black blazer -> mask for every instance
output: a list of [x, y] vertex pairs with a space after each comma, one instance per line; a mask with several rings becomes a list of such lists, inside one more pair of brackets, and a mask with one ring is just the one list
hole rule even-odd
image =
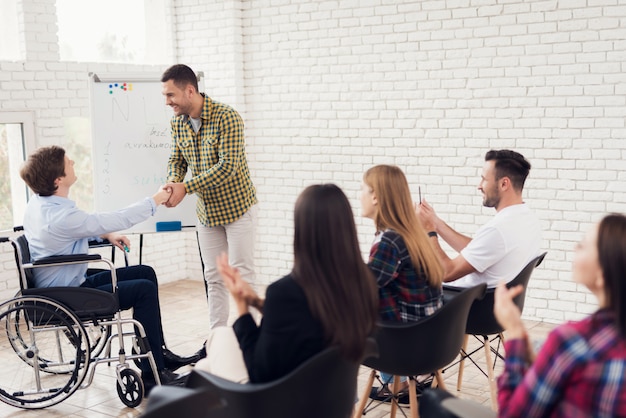
[[240, 345], [251, 382], [256, 383], [268, 382], [279, 378], [287, 374], [303, 362], [324, 349], [328, 345], [325, 341], [321, 323], [312, 316], [304, 292], [291, 276], [288, 275], [273, 283], [267, 288], [262, 320], [258, 328], [250, 314], [243, 315], [234, 323], [233, 327]]

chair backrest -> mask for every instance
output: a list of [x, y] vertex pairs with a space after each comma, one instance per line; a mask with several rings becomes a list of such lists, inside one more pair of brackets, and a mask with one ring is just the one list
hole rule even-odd
[[32, 269], [24, 269], [23, 265], [32, 262], [27, 239], [23, 234], [10, 240], [14, 250], [15, 259], [20, 281], [20, 288], [22, 290], [34, 287], [34, 281]]
[[208, 418], [210, 412], [224, 407], [225, 403], [220, 399], [218, 395], [207, 390], [195, 389], [172, 386], [157, 386], [151, 392], [144, 412], [140, 416], [143, 418], [170, 418], [174, 417], [189, 418]]
[[[482, 335], [491, 335], [501, 333], [503, 329], [495, 318], [493, 311], [495, 288], [487, 289], [485, 296], [482, 300], [474, 302], [469, 314], [466, 331], [467, 334]], [[535, 267], [541, 264], [546, 254], [545, 252], [529, 262], [514, 279], [507, 283], [507, 287], [510, 288], [518, 285], [522, 285], [524, 290], [514, 299], [514, 302], [522, 312], [524, 305], [526, 292], [530, 278]]]
[[210, 418], [249, 418], [290, 418], [296, 416], [302, 418], [348, 418], [351, 414], [355, 402], [359, 364], [343, 358], [336, 347], [326, 349], [309, 359], [289, 374], [272, 382], [259, 384], [238, 384], [200, 370], [193, 370], [187, 379], [187, 386], [193, 388], [205, 388], [217, 393], [227, 404], [226, 408], [210, 412]]
[[378, 357], [371, 357], [366, 359], [363, 364], [380, 371], [396, 375], [418, 375], [431, 373], [449, 364], [458, 354], [463, 344], [467, 319], [470, 308], [475, 299], [482, 297], [486, 289], [486, 284], [482, 284], [466, 289], [430, 316], [419, 321], [406, 323], [386, 323], [380, 324], [376, 336], [378, 347]]

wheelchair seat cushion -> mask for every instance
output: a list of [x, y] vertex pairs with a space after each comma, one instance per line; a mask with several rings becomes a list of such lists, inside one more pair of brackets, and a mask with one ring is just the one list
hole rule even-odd
[[22, 290], [22, 295], [27, 296], [42, 296], [50, 298], [66, 306], [82, 320], [88, 319], [109, 318], [113, 316], [119, 309], [119, 305], [115, 296], [111, 293], [96, 289], [77, 287], [50, 287], [46, 288], [34, 288]]

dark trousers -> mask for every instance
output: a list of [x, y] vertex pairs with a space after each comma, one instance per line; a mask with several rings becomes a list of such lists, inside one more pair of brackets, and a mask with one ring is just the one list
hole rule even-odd
[[[162, 351], [164, 341], [158, 294], [158, 285], [155, 272], [151, 267], [143, 265], [138, 265], [116, 269], [119, 305], [122, 310], [133, 308], [133, 317], [144, 327], [158, 370], [162, 370], [164, 366]], [[87, 276], [82, 286], [112, 292], [111, 277], [111, 272], [106, 270]], [[150, 373], [150, 369], [147, 360], [142, 360], [142, 371]]]

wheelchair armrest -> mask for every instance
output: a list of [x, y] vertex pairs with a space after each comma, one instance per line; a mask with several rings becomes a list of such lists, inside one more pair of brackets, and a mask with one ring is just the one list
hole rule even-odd
[[29, 269], [54, 266], [78, 264], [85, 264], [93, 262], [99, 262], [107, 264], [109, 269], [111, 272], [111, 280], [113, 288], [113, 293], [117, 293], [117, 278], [115, 266], [111, 261], [103, 257], [99, 254], [76, 254], [72, 255], [58, 255], [45, 257], [30, 263], [21, 264], [24, 269]]
[[34, 266], [51, 265], [65, 263], [74, 263], [87, 262], [99, 260], [103, 258], [98, 254], [76, 254], [74, 255], [58, 255], [46, 257], [37, 260], [32, 262], [33, 267]]

